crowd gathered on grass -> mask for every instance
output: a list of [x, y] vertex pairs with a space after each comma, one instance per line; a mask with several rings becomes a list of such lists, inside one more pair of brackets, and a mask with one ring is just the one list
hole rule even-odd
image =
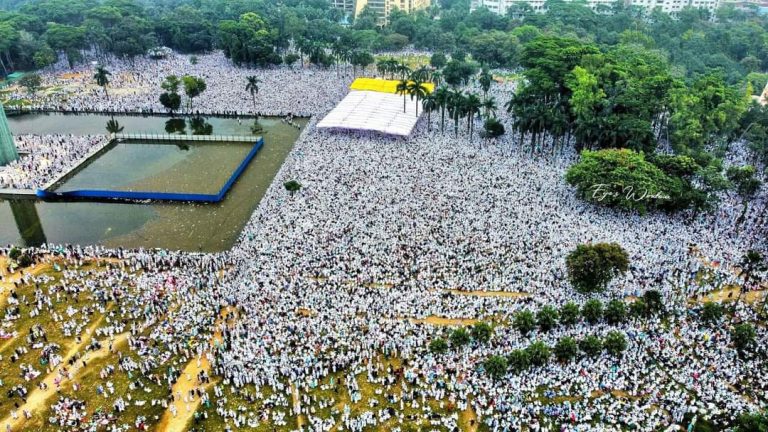
[[[423, 64], [405, 64], [416, 53], [399, 51], [378, 57], [297, 39], [278, 44], [283, 57], [266, 63], [237, 48], [234, 40], [221, 40], [222, 50], [188, 55], [168, 50], [122, 59], [102, 49], [78, 50], [45, 63], [32, 87], [12, 86], [1, 97], [24, 102], [24, 110], [161, 114], [170, 116], [245, 115], [307, 116], [310, 120], [232, 249], [222, 253], [111, 249], [90, 245], [11, 245], [1, 250], [0, 427], [8, 430], [165, 430], [175, 421], [194, 431], [426, 431], [597, 430], [602, 431], [731, 428], [744, 432], [768, 420], [768, 332], [765, 327], [766, 205], [765, 179], [767, 110], [749, 101], [738, 74], [672, 73], [675, 68], [640, 34], [626, 33], [614, 47], [530, 27], [514, 41], [515, 60], [477, 62], [485, 52], [417, 53]], [[345, 96], [355, 76], [394, 78], [402, 99], [414, 98], [424, 112], [411, 136], [398, 138], [370, 132], [320, 130], [314, 125]], [[0, 170], [0, 188], [40, 188], [105, 142], [106, 136], [16, 136], [23, 157]], [[222, 26], [258, 25], [258, 19], [247, 14]]]

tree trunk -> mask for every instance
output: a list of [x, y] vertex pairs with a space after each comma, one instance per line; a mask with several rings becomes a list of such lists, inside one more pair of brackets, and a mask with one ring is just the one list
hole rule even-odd
[[445, 132], [444, 131], [445, 117], [445, 105], [442, 105], [441, 114], [441, 133]]

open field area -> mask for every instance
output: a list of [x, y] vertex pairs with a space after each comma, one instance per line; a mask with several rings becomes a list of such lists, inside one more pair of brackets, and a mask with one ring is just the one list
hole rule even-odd
[[[0, 0], [0, 339], [0, 432], [768, 432], [768, 90], [768, 17], [754, 6], [706, 0], [547, 2], [472, 0], [350, 2], [318, 0]], [[224, 184], [228, 194], [215, 204], [154, 193], [135, 200], [114, 190], [216, 194]], [[118, 141], [139, 134], [153, 134], [152, 146]], [[110, 199], [88, 189], [111, 189]], [[66, 178], [84, 159], [92, 162]]]

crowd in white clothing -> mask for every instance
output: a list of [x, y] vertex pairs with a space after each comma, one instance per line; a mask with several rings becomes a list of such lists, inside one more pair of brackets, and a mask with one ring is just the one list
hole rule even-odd
[[[768, 407], [768, 363], [764, 359], [768, 331], [757, 325], [758, 354], [738, 356], [730, 337], [732, 323], [757, 321], [756, 312], [741, 303], [719, 328], [704, 327], [689, 299], [741, 281], [732, 268], [747, 249], [765, 250], [765, 190], [750, 203], [746, 219], [739, 225], [740, 199], [724, 193], [714, 213], [636, 215], [603, 208], [581, 201], [563, 180], [565, 169], [577, 159], [573, 152], [542, 149], [532, 156], [527, 139], [510, 132], [498, 139], [469, 138], [462, 127], [456, 137], [449, 125], [443, 133], [434, 114], [430, 133], [424, 117], [411, 138], [397, 139], [375, 134], [322, 132], [313, 125], [344, 96], [349, 79], [336, 78], [336, 71], [285, 68], [254, 71], [233, 68], [221, 54], [211, 54], [192, 65], [186, 57], [109, 64], [116, 88], [134, 84], [147, 93], [104, 96], [100, 89], [67, 98], [36, 98], [36, 108], [143, 111], [160, 111], [155, 92], [165, 74], [193, 74], [208, 78], [208, 91], [194, 101], [195, 110], [208, 113], [252, 112], [250, 95], [244, 91], [245, 75], [257, 74], [262, 81], [257, 99], [257, 113], [314, 115], [232, 250], [217, 255], [73, 248], [63, 249], [72, 259], [112, 254], [127, 266], [100, 283], [78, 280], [92, 290], [141, 269], [144, 294], [124, 299], [130, 312], [156, 326], [148, 340], [131, 338], [131, 348], [153, 361], [182, 352], [189, 359], [207, 356], [223, 381], [201, 395], [236, 430], [264, 422], [284, 425], [287, 409], [259, 413], [246, 406], [232, 411], [223, 395], [268, 387], [281, 396], [248, 393], [250, 397], [306, 415], [310, 431], [328, 430], [333, 423], [354, 432], [397, 419], [398, 429], [415, 420], [405, 407], [438, 430], [456, 430], [457, 413], [433, 408], [428, 400], [472, 410], [491, 431], [550, 430], [551, 424], [568, 431], [660, 430], [672, 424], [687, 426], [693, 417], [730, 425], [739, 414]], [[564, 257], [580, 243], [617, 242], [629, 252], [631, 267], [599, 299], [633, 298], [652, 288], [661, 292], [671, 313], [666, 319], [634, 320], [619, 325], [578, 323], [524, 336], [508, 324], [517, 311], [586, 300], [567, 283]], [[602, 336], [611, 331], [624, 332], [630, 345], [621, 359], [605, 354], [568, 363], [553, 362], [495, 381], [483, 372], [481, 362], [493, 354], [505, 355], [538, 339], [552, 346], [562, 337]], [[499, 322], [490, 341], [436, 355], [428, 351], [429, 343], [447, 330], [418, 320], [434, 316]], [[321, 386], [348, 394], [371, 408], [355, 415], [347, 409], [325, 414], [334, 401], [317, 398], [312, 391]], [[363, 399], [355, 375], [378, 386], [395, 409], [378, 407], [379, 401]], [[169, 305], [157, 298], [158, 286], [178, 292], [183, 300], [172, 315], [166, 315]], [[491, 92], [498, 102], [508, 100], [515, 85], [495, 84]], [[236, 318], [216, 326], [219, 309], [236, 308]], [[474, 292], [503, 291], [525, 294], [517, 297], [470, 295]], [[292, 196], [282, 186], [288, 179], [300, 181], [302, 189]], [[220, 346], [198, 335], [222, 331]], [[733, 146], [731, 160], [743, 159], [744, 146]], [[402, 360], [402, 369], [388, 366], [381, 356]], [[86, 137], [82, 147], [97, 145], [98, 137]], [[54, 84], [56, 73], [44, 76], [46, 84]], [[501, 121], [509, 128], [512, 120], [500, 112]], [[283, 397], [296, 387], [296, 401]], [[170, 371], [163, 378], [172, 382], [178, 371]], [[702, 283], [701, 274], [715, 275]], [[132, 336], [144, 329], [130, 328]]]
[[22, 157], [0, 168], [0, 189], [32, 190], [42, 188], [80, 164], [90, 154], [108, 143], [107, 137], [96, 135], [81, 136], [69, 135], [19, 135], [14, 137], [16, 146]]

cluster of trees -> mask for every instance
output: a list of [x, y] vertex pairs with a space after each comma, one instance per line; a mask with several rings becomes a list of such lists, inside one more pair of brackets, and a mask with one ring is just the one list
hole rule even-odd
[[187, 106], [190, 111], [192, 109], [193, 99], [203, 93], [206, 89], [207, 85], [204, 79], [200, 77], [190, 76], [185, 76], [180, 78], [174, 75], [169, 75], [161, 84], [161, 88], [165, 91], [159, 95], [159, 102], [171, 113], [180, 109], [182, 100], [178, 90], [182, 87], [187, 97]]
[[640, 298], [628, 304], [621, 300], [615, 299], [610, 301], [606, 304], [596, 299], [587, 300], [581, 307], [572, 302], [566, 303], [559, 310], [551, 306], [543, 306], [535, 314], [529, 310], [523, 310], [516, 313], [513, 318], [512, 326], [522, 334], [527, 335], [537, 329], [541, 332], [547, 332], [559, 325], [566, 326], [574, 325], [582, 321], [591, 324], [597, 324], [604, 321], [609, 324], [614, 325], [626, 322], [631, 316], [642, 319], [664, 313], [665, 309], [661, 295], [657, 290], [649, 290]]
[[645, 213], [651, 210], [658, 209], [670, 211], [686, 209], [705, 210], [711, 208], [717, 201], [719, 192], [730, 189], [744, 199], [744, 212], [748, 202], [761, 186], [753, 166], [731, 167], [724, 174], [721, 161], [704, 153], [698, 153], [699, 159], [680, 154], [672, 155], [653, 153], [648, 155], [628, 149], [604, 149], [595, 151], [584, 150], [579, 161], [568, 169], [565, 178], [568, 183], [576, 187], [578, 193], [583, 199], [597, 204]]
[[567, 336], [559, 339], [555, 345], [551, 347], [540, 341], [535, 341], [524, 349], [517, 349], [504, 356], [497, 355], [489, 356], [483, 363], [483, 369], [492, 379], [502, 379], [508, 372], [521, 373], [532, 367], [543, 366], [553, 358], [564, 363], [569, 362], [581, 355], [592, 358], [600, 356], [604, 351], [615, 357], [620, 357], [627, 348], [627, 341], [625, 335], [618, 331], [610, 331], [602, 339], [593, 335], [587, 336], [579, 340]]
[[515, 116], [515, 127], [518, 132], [531, 136], [532, 151], [549, 146], [553, 150], [574, 139], [578, 149], [627, 148], [648, 153], [653, 152], [662, 136], [679, 153], [701, 159], [710, 145], [729, 139], [739, 128], [739, 118], [747, 109], [750, 95], [743, 85], [729, 85], [722, 70], [685, 79], [678, 74], [673, 75], [673, 67], [666, 53], [655, 48], [646, 40], [629, 31], [616, 45], [602, 47], [582, 39], [545, 34], [535, 37], [522, 46], [523, 85], [506, 106]]
[[474, 341], [476, 343], [487, 343], [491, 338], [493, 334], [493, 328], [490, 324], [483, 322], [479, 322], [471, 326], [468, 332], [465, 327], [459, 327], [450, 332], [447, 340], [441, 337], [436, 338], [431, 341], [429, 345], [430, 352], [437, 354], [442, 354], [446, 352], [451, 348], [455, 349], [459, 349]]
[[[131, 57], [157, 46], [167, 46], [185, 53], [205, 52], [219, 47], [239, 63], [271, 64], [296, 58], [286, 58], [285, 50], [291, 45], [316, 45], [330, 50], [335, 44], [352, 51], [393, 51], [413, 44], [416, 48], [449, 53], [457, 59], [469, 54], [476, 61], [492, 67], [516, 67], [526, 59], [524, 45], [539, 34], [556, 34], [592, 41], [598, 46], [633, 44], [661, 52], [689, 78], [703, 74], [719, 68], [729, 83], [737, 83], [748, 74], [768, 68], [765, 17], [725, 6], [713, 22], [704, 10], [689, 9], [679, 13], [677, 20], [657, 10], [647, 13], [639, 8], [616, 4], [611, 11], [593, 11], [584, 4], [552, 0], [547, 3], [547, 14], [536, 14], [525, 3], [512, 8], [507, 16], [499, 16], [482, 7], [470, 13], [468, 0], [441, 0], [428, 9], [411, 14], [393, 10], [385, 26], [372, 9], [366, 8], [349, 27], [344, 25], [344, 13], [324, 0], [286, 0], [279, 2], [256, 0], [219, 1], [163, 0], [150, 2], [135, 0], [2, 0], [0, 16], [0, 66], [6, 70], [39, 68], [51, 63], [62, 53], [73, 63], [80, 59], [80, 50], [93, 48], [103, 53]], [[316, 60], [322, 62], [326, 54], [316, 49]], [[598, 63], [587, 71], [603, 69]]]

